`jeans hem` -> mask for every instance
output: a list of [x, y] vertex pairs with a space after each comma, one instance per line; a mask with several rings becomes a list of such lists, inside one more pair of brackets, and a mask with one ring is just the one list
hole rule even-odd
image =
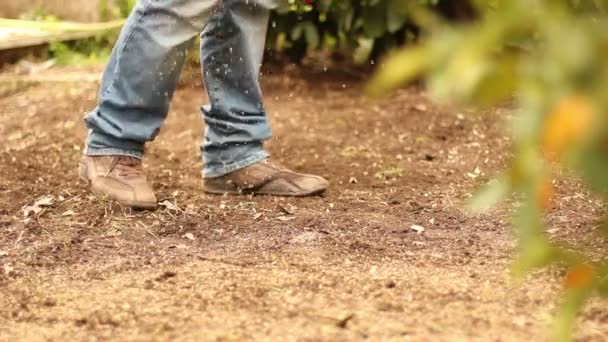
[[132, 151], [113, 148], [91, 148], [87, 147], [85, 153], [88, 156], [123, 156], [134, 157], [139, 159], [143, 159], [143, 152], [137, 151]]
[[203, 178], [215, 178], [220, 177], [233, 172], [255, 164], [269, 157], [269, 153], [265, 151], [260, 151], [250, 155], [246, 158], [241, 160], [224, 166], [218, 167], [203, 167]]

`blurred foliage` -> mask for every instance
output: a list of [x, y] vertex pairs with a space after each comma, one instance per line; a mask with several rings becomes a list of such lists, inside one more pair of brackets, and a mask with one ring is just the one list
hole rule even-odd
[[35, 7], [35, 8], [19, 16], [19, 19], [26, 20], [37, 21], [54, 22], [58, 22], [59, 18], [56, 16], [50, 13], [43, 8], [41, 7]]
[[94, 37], [64, 42], [53, 42], [49, 44], [48, 55], [57, 61], [58, 65], [86, 65], [103, 63], [109, 58], [114, 44], [118, 36], [121, 20], [117, 20], [128, 15], [137, 0], [101, 0], [99, 4], [100, 17], [106, 22], [84, 24], [65, 22], [42, 7], [38, 7], [20, 16], [21, 22], [13, 23], [21, 28], [38, 29], [48, 31], [69, 31], [73, 32], [92, 31], [98, 32]]
[[[492, 105], [514, 100], [517, 108], [512, 124], [514, 154], [510, 166], [498, 180], [489, 184], [470, 204], [476, 209], [485, 209], [512, 194], [519, 203], [513, 218], [518, 237], [519, 255], [512, 267], [515, 275], [520, 277], [535, 269], [554, 264], [565, 265], [568, 269], [564, 282], [564, 300], [557, 313], [554, 339], [560, 341], [571, 340], [576, 315], [592, 296], [608, 297], [608, 264], [605, 258], [591, 258], [586, 251], [552, 241], [546, 232], [543, 216], [552, 206], [554, 199], [552, 176], [557, 169], [564, 169], [576, 175], [599, 197], [605, 200], [608, 195], [608, 72], [608, 1], [525, 0], [477, 1], [478, 21], [449, 26], [425, 8], [404, 5], [430, 34], [418, 44], [391, 54], [381, 66], [369, 86], [370, 93], [380, 95], [391, 89], [423, 77], [434, 97], [467, 105]], [[608, 231], [605, 221], [598, 230], [605, 237]]]
[[[402, 7], [403, 0], [320, 0], [316, 1], [290, 0], [284, 0], [276, 10], [271, 19], [268, 41], [269, 48], [286, 54], [296, 61], [301, 60], [307, 52], [317, 49], [323, 49], [347, 56], [352, 56], [355, 63], [363, 63], [383, 52], [402, 45], [406, 42], [415, 39], [418, 35], [417, 27], [412, 24], [407, 15], [406, 8]], [[436, 6], [440, 0], [413, 0], [418, 4]]]
[[54, 42], [49, 45], [49, 56], [56, 60], [58, 65], [96, 65], [106, 62], [111, 53], [111, 47], [116, 38], [116, 33], [110, 33], [101, 34], [91, 38], [78, 40], [69, 42]]

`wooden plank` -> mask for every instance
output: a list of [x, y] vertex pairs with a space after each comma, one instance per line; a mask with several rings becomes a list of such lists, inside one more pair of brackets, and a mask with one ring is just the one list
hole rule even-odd
[[31, 75], [18, 75], [0, 76], [0, 85], [6, 84], [23, 83], [98, 83], [101, 79], [101, 74], [67, 73], [69, 74], [53, 74]]
[[67, 22], [42, 22], [5, 19], [0, 18], [0, 37], [4, 36], [0, 41], [0, 50], [7, 50], [33, 46], [37, 46], [59, 41], [65, 41], [89, 38], [114, 30], [121, 28], [125, 21], [116, 21], [104, 23], [99, 23], [87, 24]]
[[49, 33], [39, 36], [21, 37], [0, 41], [0, 50], [6, 50], [27, 47], [37, 46], [59, 41], [65, 41], [83, 39], [93, 37], [99, 33], [87, 32], [65, 32], [63, 33]]
[[93, 23], [61, 22], [56, 22], [34, 21], [12, 19], [0, 18], [0, 27], [30, 29], [50, 31], [76, 31], [80, 32], [85, 31], [106, 31], [120, 28], [124, 24], [125, 20], [119, 20], [100, 23]]

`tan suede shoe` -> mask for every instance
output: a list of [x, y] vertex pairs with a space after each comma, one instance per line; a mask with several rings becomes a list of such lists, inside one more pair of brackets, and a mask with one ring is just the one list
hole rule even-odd
[[92, 191], [97, 194], [106, 195], [124, 205], [138, 209], [154, 209], [157, 205], [157, 200], [152, 188], [143, 173], [141, 160], [133, 157], [121, 156], [83, 156], [79, 166], [79, 175], [82, 180], [87, 182], [90, 186]]
[[321, 177], [313, 175], [301, 174], [278, 166], [266, 161], [261, 162], [223, 176], [214, 178], [204, 178], [204, 191], [211, 194], [251, 194], [298, 197], [308, 196], [320, 194], [326, 191], [329, 185], [328, 181]]

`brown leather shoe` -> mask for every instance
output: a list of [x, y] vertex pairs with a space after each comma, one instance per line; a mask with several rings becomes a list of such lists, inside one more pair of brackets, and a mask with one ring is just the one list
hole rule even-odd
[[141, 160], [133, 157], [121, 156], [83, 156], [79, 166], [79, 175], [82, 180], [87, 182], [91, 187], [92, 191], [97, 194], [106, 195], [124, 205], [138, 209], [154, 209], [157, 205], [157, 200], [152, 188], [143, 173]]
[[317, 176], [297, 173], [270, 163], [266, 160], [220, 177], [204, 179], [204, 191], [211, 194], [251, 194], [298, 197], [308, 196], [320, 194], [326, 191], [329, 185], [328, 181], [321, 177]]

